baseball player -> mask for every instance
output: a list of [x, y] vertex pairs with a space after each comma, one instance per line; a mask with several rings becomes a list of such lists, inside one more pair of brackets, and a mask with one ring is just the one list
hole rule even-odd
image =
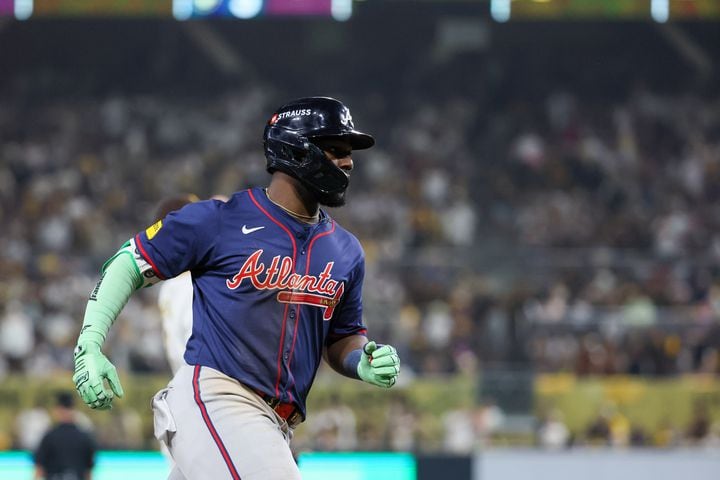
[[340, 374], [386, 388], [394, 386], [401, 366], [395, 348], [368, 340], [362, 318], [362, 288], [365, 256], [357, 239], [333, 220], [319, 205], [335, 207], [343, 205], [353, 163], [351, 151], [373, 147], [374, 138], [355, 129], [348, 107], [327, 96], [297, 99], [277, 109], [264, 129], [264, 144], [268, 172], [272, 174], [269, 186], [237, 192], [225, 203], [215, 200], [191, 203], [137, 234], [103, 265], [102, 275], [89, 300], [75, 352], [74, 384], [85, 403], [96, 409], [109, 409], [114, 397], [124, 394], [115, 368], [100, 349], [115, 318], [135, 290], [190, 270], [193, 284], [193, 328], [184, 355], [185, 361], [167, 387], [153, 397], [155, 436], [167, 445], [175, 463], [170, 479], [299, 479], [300, 475], [289, 448], [292, 429], [306, 418], [306, 399], [322, 357]]

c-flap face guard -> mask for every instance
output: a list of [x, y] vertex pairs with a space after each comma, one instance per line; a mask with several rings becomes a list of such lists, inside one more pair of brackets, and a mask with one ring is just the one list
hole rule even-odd
[[339, 193], [345, 190], [349, 183], [348, 175], [334, 164], [325, 154], [323, 150], [314, 144], [306, 137], [290, 130], [271, 126], [267, 133], [266, 147], [278, 167], [292, 174], [312, 188], [324, 194], [332, 194]]

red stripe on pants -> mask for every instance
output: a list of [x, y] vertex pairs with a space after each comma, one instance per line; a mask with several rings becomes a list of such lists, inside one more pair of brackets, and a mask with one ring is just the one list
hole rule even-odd
[[197, 364], [194, 369], [193, 382], [194, 399], [200, 410], [204, 421], [228, 468], [233, 479], [234, 480], [241, 480], [239, 475], [221, 439], [210, 418], [206, 408], [200, 396], [199, 378], [201, 366]]

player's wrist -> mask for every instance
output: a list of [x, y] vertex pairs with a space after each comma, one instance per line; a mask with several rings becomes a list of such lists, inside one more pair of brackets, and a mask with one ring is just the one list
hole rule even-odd
[[77, 345], [83, 344], [88, 346], [92, 345], [100, 350], [104, 342], [105, 337], [99, 332], [87, 330], [80, 334], [77, 341]]
[[79, 339], [73, 352], [74, 358], [77, 358], [84, 355], [88, 354], [101, 353], [101, 344], [94, 340], [90, 339]]
[[361, 349], [357, 349], [348, 353], [345, 357], [342, 363], [343, 370], [343, 374], [348, 377], [357, 379], [361, 379], [359, 369], [363, 353]]

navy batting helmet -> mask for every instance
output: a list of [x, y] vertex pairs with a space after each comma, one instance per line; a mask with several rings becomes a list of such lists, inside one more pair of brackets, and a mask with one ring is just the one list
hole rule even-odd
[[345, 190], [348, 184], [347, 174], [326, 157], [324, 153], [314, 142], [322, 139], [339, 138], [347, 141], [354, 150], [371, 148], [375, 143], [372, 136], [355, 130], [349, 109], [338, 100], [327, 97], [308, 97], [295, 100], [282, 106], [273, 114], [264, 130], [264, 146], [268, 172], [281, 171], [300, 180], [313, 189], [325, 194], [339, 193]]

